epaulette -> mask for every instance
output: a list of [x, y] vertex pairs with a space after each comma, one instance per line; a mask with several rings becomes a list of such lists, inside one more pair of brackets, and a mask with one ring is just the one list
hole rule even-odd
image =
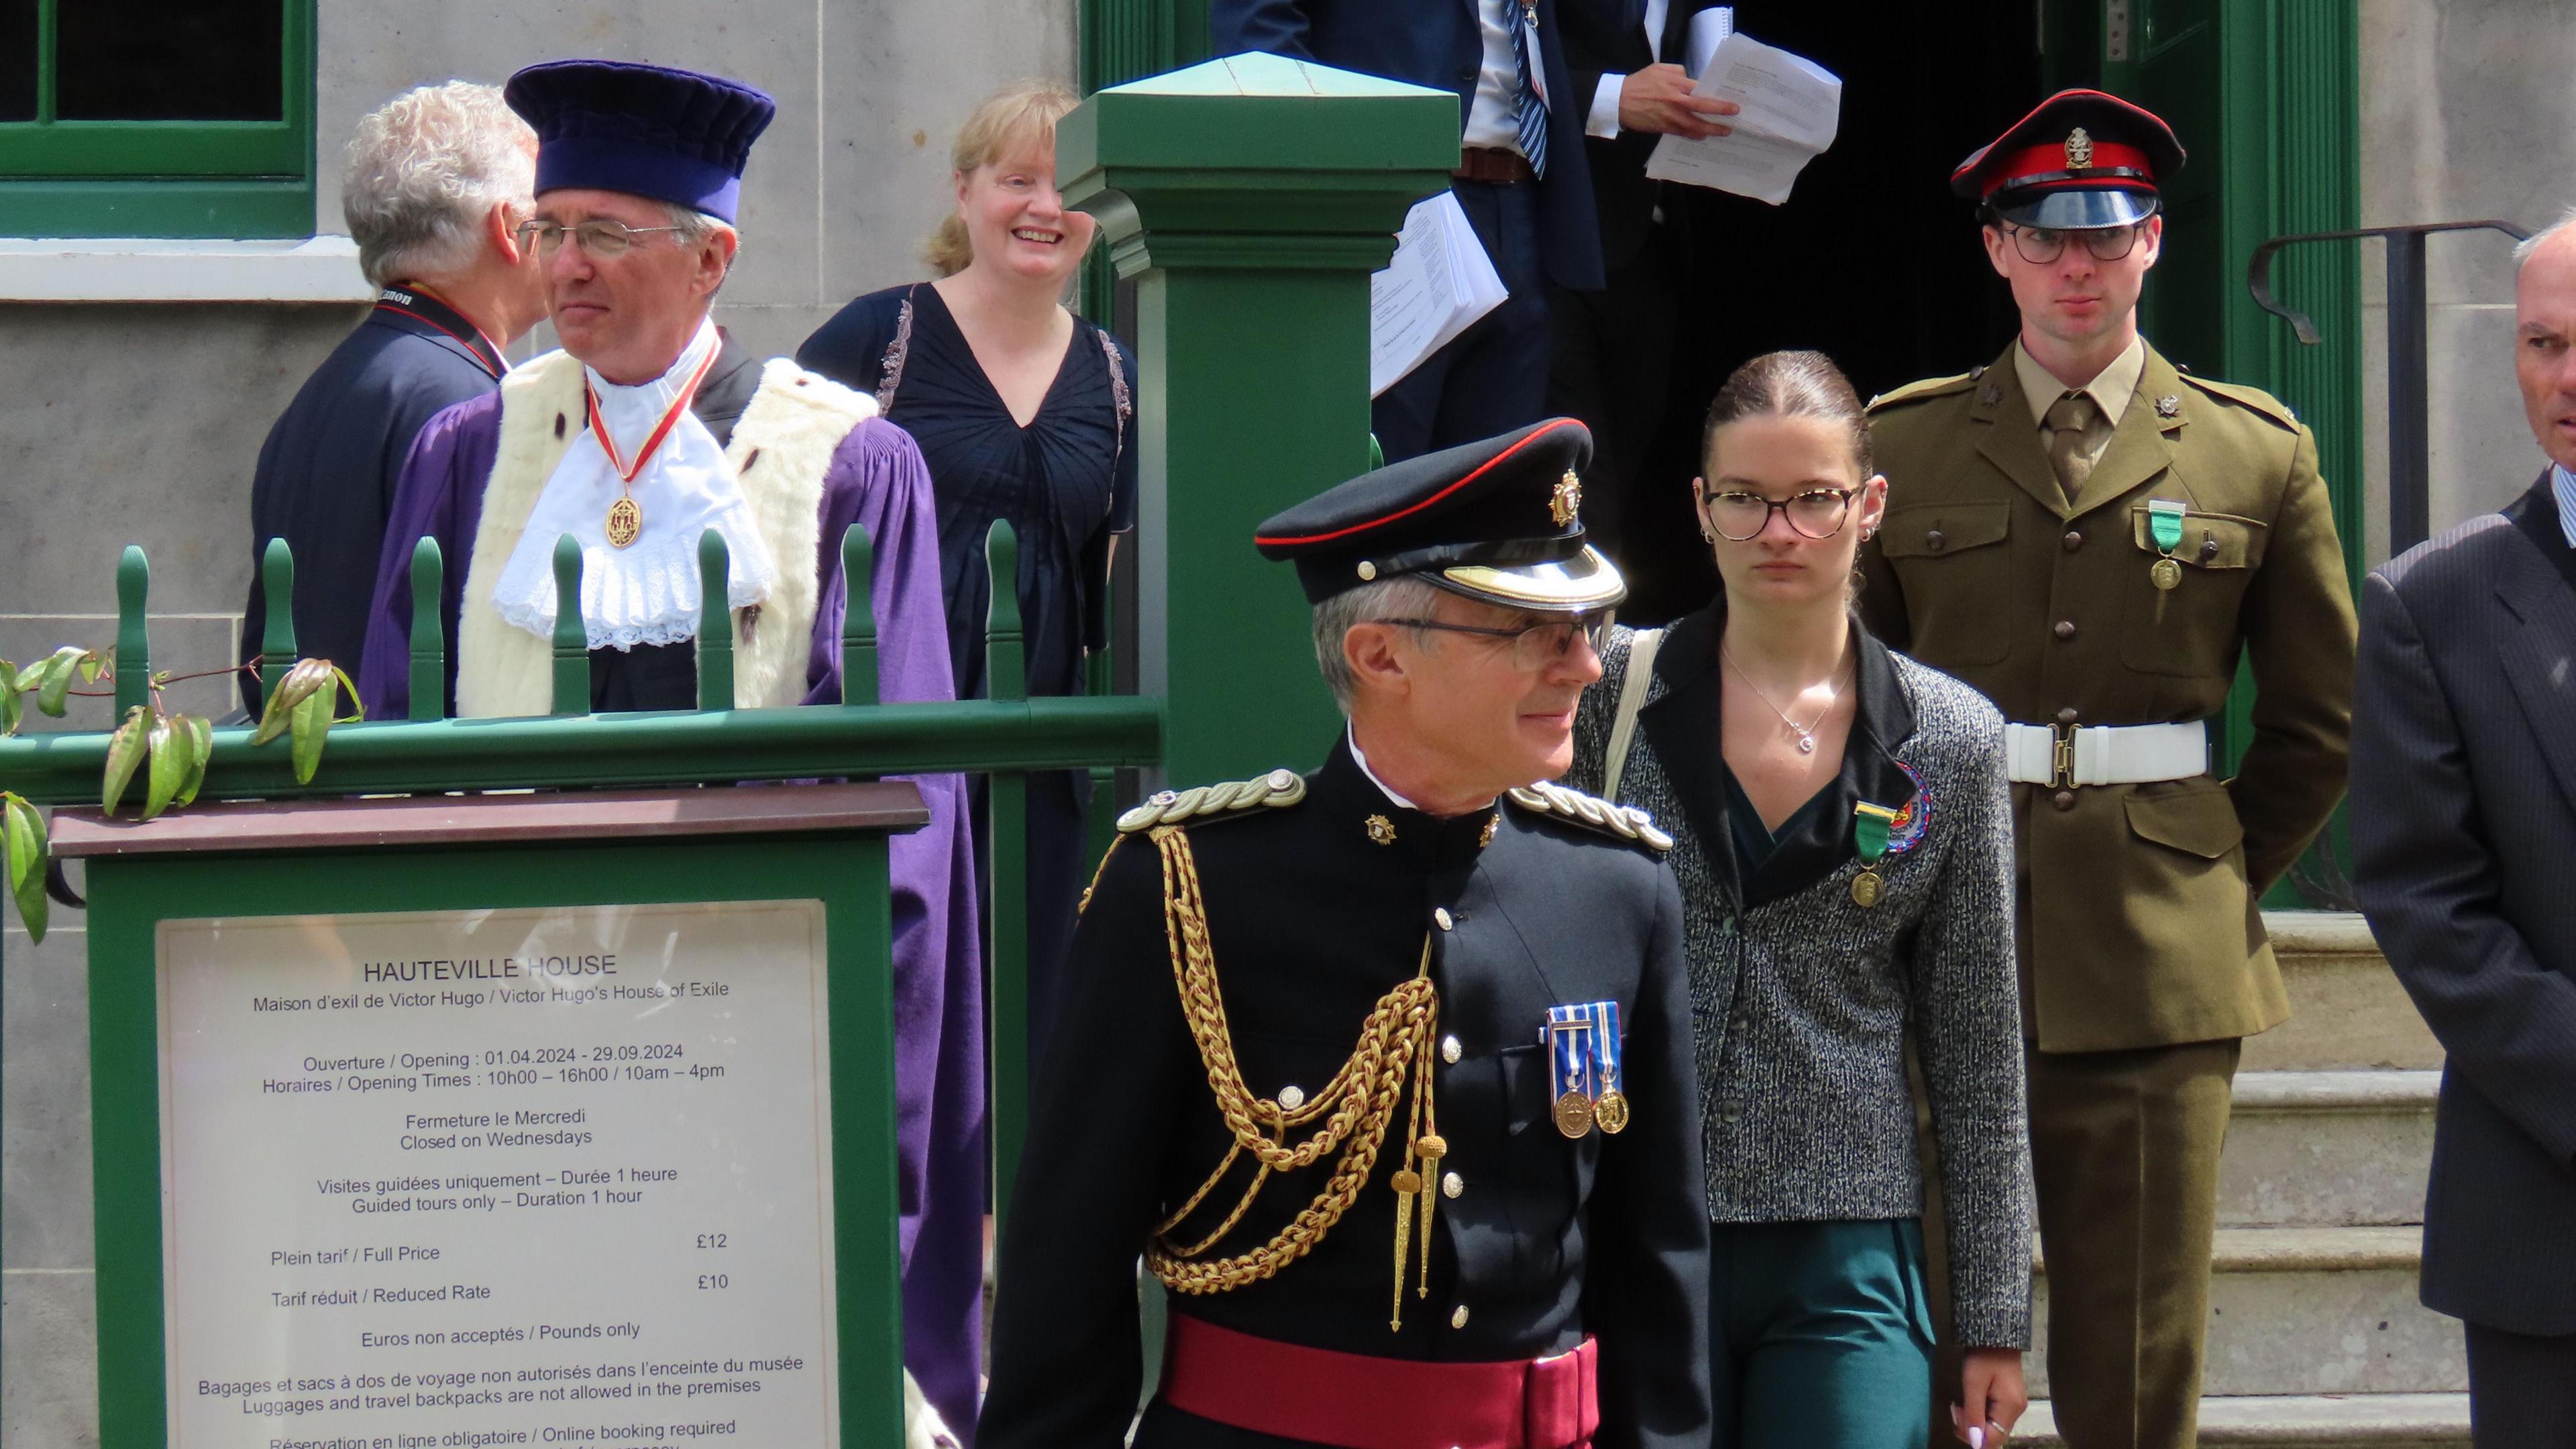
[[1639, 842], [1658, 852], [1670, 850], [1674, 844], [1672, 837], [1654, 825], [1650, 813], [1635, 807], [1617, 805], [1548, 781], [1508, 791], [1508, 799], [1532, 811], [1554, 816], [1627, 840]]
[[2242, 406], [2294, 431], [2300, 426], [2292, 409], [2278, 398], [2259, 388], [2198, 377], [2183, 372], [2183, 381], [2202, 392]]
[[1197, 787], [1183, 791], [1161, 791], [1119, 816], [1117, 827], [1122, 834], [1145, 831], [1160, 825], [1173, 824], [1264, 807], [1283, 808], [1297, 804], [1306, 796], [1306, 780], [1294, 771], [1279, 768], [1254, 779]]
[[1872, 398], [1867, 405], [1867, 412], [1876, 413], [1881, 409], [1966, 390], [1984, 372], [1982, 367], [1974, 372], [1913, 382]]

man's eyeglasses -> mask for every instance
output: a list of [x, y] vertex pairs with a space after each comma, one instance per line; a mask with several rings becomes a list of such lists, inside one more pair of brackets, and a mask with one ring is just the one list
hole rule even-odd
[[2102, 261], [2117, 261], [2130, 254], [2145, 226], [2142, 222], [2127, 226], [2095, 229], [2065, 230], [2023, 227], [2005, 224], [2001, 228], [2012, 241], [2014, 248], [2025, 261], [2034, 265], [2052, 264], [2063, 256], [2069, 237], [2077, 238], [2093, 258]]
[[1578, 635], [1597, 653], [1601, 649], [1613, 621], [1608, 612], [1586, 615], [1574, 620], [1548, 622], [1515, 629], [1474, 626], [1416, 618], [1397, 618], [1374, 621], [1421, 629], [1511, 640], [1513, 662], [1518, 669], [1535, 672], [1568, 656]]
[[568, 236], [586, 253], [595, 258], [605, 259], [622, 255], [633, 246], [637, 238], [650, 234], [682, 231], [680, 226], [632, 228], [613, 221], [595, 220], [568, 227], [554, 221], [532, 220], [520, 225], [515, 232], [522, 248], [533, 246], [540, 256], [551, 257], [561, 248]]
[[1748, 542], [1762, 534], [1775, 510], [1786, 516], [1792, 530], [1805, 537], [1820, 540], [1836, 535], [1845, 520], [1853, 490], [1823, 488], [1806, 490], [1786, 500], [1773, 500], [1745, 490], [1727, 490], [1709, 496], [1705, 510], [1717, 534], [1731, 541]]

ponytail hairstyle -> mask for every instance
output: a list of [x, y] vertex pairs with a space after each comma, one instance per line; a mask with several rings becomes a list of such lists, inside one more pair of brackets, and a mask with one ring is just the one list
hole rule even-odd
[[[980, 103], [958, 132], [951, 154], [953, 172], [962, 178], [984, 166], [1034, 152], [1052, 156], [1057, 122], [1080, 104], [1077, 95], [1050, 80], [1023, 80], [1006, 86]], [[942, 279], [964, 270], [974, 258], [964, 218], [952, 207], [923, 245], [919, 256]]]
[[1704, 425], [1700, 460], [1703, 473], [1714, 475], [1714, 440], [1722, 426], [1748, 417], [1763, 416], [1816, 418], [1839, 425], [1848, 432], [1859, 479], [1866, 480], [1875, 474], [1872, 445], [1864, 405], [1849, 380], [1830, 358], [1814, 350], [1768, 352], [1741, 365], [1730, 375], [1711, 402]]

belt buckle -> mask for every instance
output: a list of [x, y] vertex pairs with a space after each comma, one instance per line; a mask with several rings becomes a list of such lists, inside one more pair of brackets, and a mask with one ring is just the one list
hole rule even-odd
[[2052, 742], [2052, 771], [2049, 786], [2054, 789], [2067, 789], [2077, 786], [2074, 768], [2076, 732], [2083, 726], [2051, 724], [2049, 728]]

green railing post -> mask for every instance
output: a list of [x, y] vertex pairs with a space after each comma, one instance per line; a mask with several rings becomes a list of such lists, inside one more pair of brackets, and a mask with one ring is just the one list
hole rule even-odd
[[1309, 608], [1291, 570], [1259, 564], [1250, 542], [1260, 520], [1368, 466], [1370, 275], [1386, 266], [1410, 205], [1445, 188], [1460, 157], [1456, 96], [1266, 54], [1238, 55], [1098, 91], [1058, 126], [1057, 167], [1067, 202], [1100, 218], [1119, 275], [1137, 282], [1136, 431], [1140, 471], [1139, 692], [1171, 701], [1167, 775], [1179, 785], [1242, 777], [1317, 757], [1337, 719], [1311, 661]]
[[436, 538], [424, 535], [414, 547], [411, 571], [413, 606], [410, 640], [410, 681], [409, 720], [416, 722], [436, 721], [446, 717], [443, 600], [443, 557]]
[[[988, 1051], [990, 1057], [988, 1115], [992, 1133], [994, 1202], [997, 1231], [1006, 1221], [1026, 1126], [1030, 1051], [1028, 997], [1026, 778], [1020, 771], [996, 770], [989, 774], [989, 825], [985, 833], [987, 878], [990, 888]], [[1026, 680], [1022, 625], [1017, 598], [1016, 536], [1008, 522], [995, 521], [987, 537], [989, 604], [986, 671], [987, 697], [996, 703], [1025, 700]]]
[[702, 710], [731, 709], [734, 705], [733, 631], [729, 590], [729, 549], [722, 533], [711, 527], [703, 532], [697, 548], [702, 581], [702, 606], [697, 638], [698, 707]]
[[879, 704], [878, 663], [872, 597], [872, 541], [862, 526], [853, 523], [846, 531], [842, 544], [842, 569], [845, 585], [845, 607], [842, 637], [842, 704]]
[[151, 670], [147, 614], [150, 568], [143, 548], [128, 544], [121, 554], [116, 583], [119, 606], [119, 626], [115, 651], [115, 721], [121, 723], [132, 708], [149, 703]]
[[260, 692], [262, 705], [296, 661], [297, 644], [293, 618], [294, 564], [291, 549], [285, 538], [272, 538], [266, 546], [262, 563], [264, 594], [268, 607], [261, 643]]
[[551, 713], [557, 716], [590, 714], [591, 688], [586, 629], [581, 604], [582, 551], [576, 540], [568, 534], [560, 536], [554, 548], [553, 565], [558, 605], [553, 635], [553, 671]]

